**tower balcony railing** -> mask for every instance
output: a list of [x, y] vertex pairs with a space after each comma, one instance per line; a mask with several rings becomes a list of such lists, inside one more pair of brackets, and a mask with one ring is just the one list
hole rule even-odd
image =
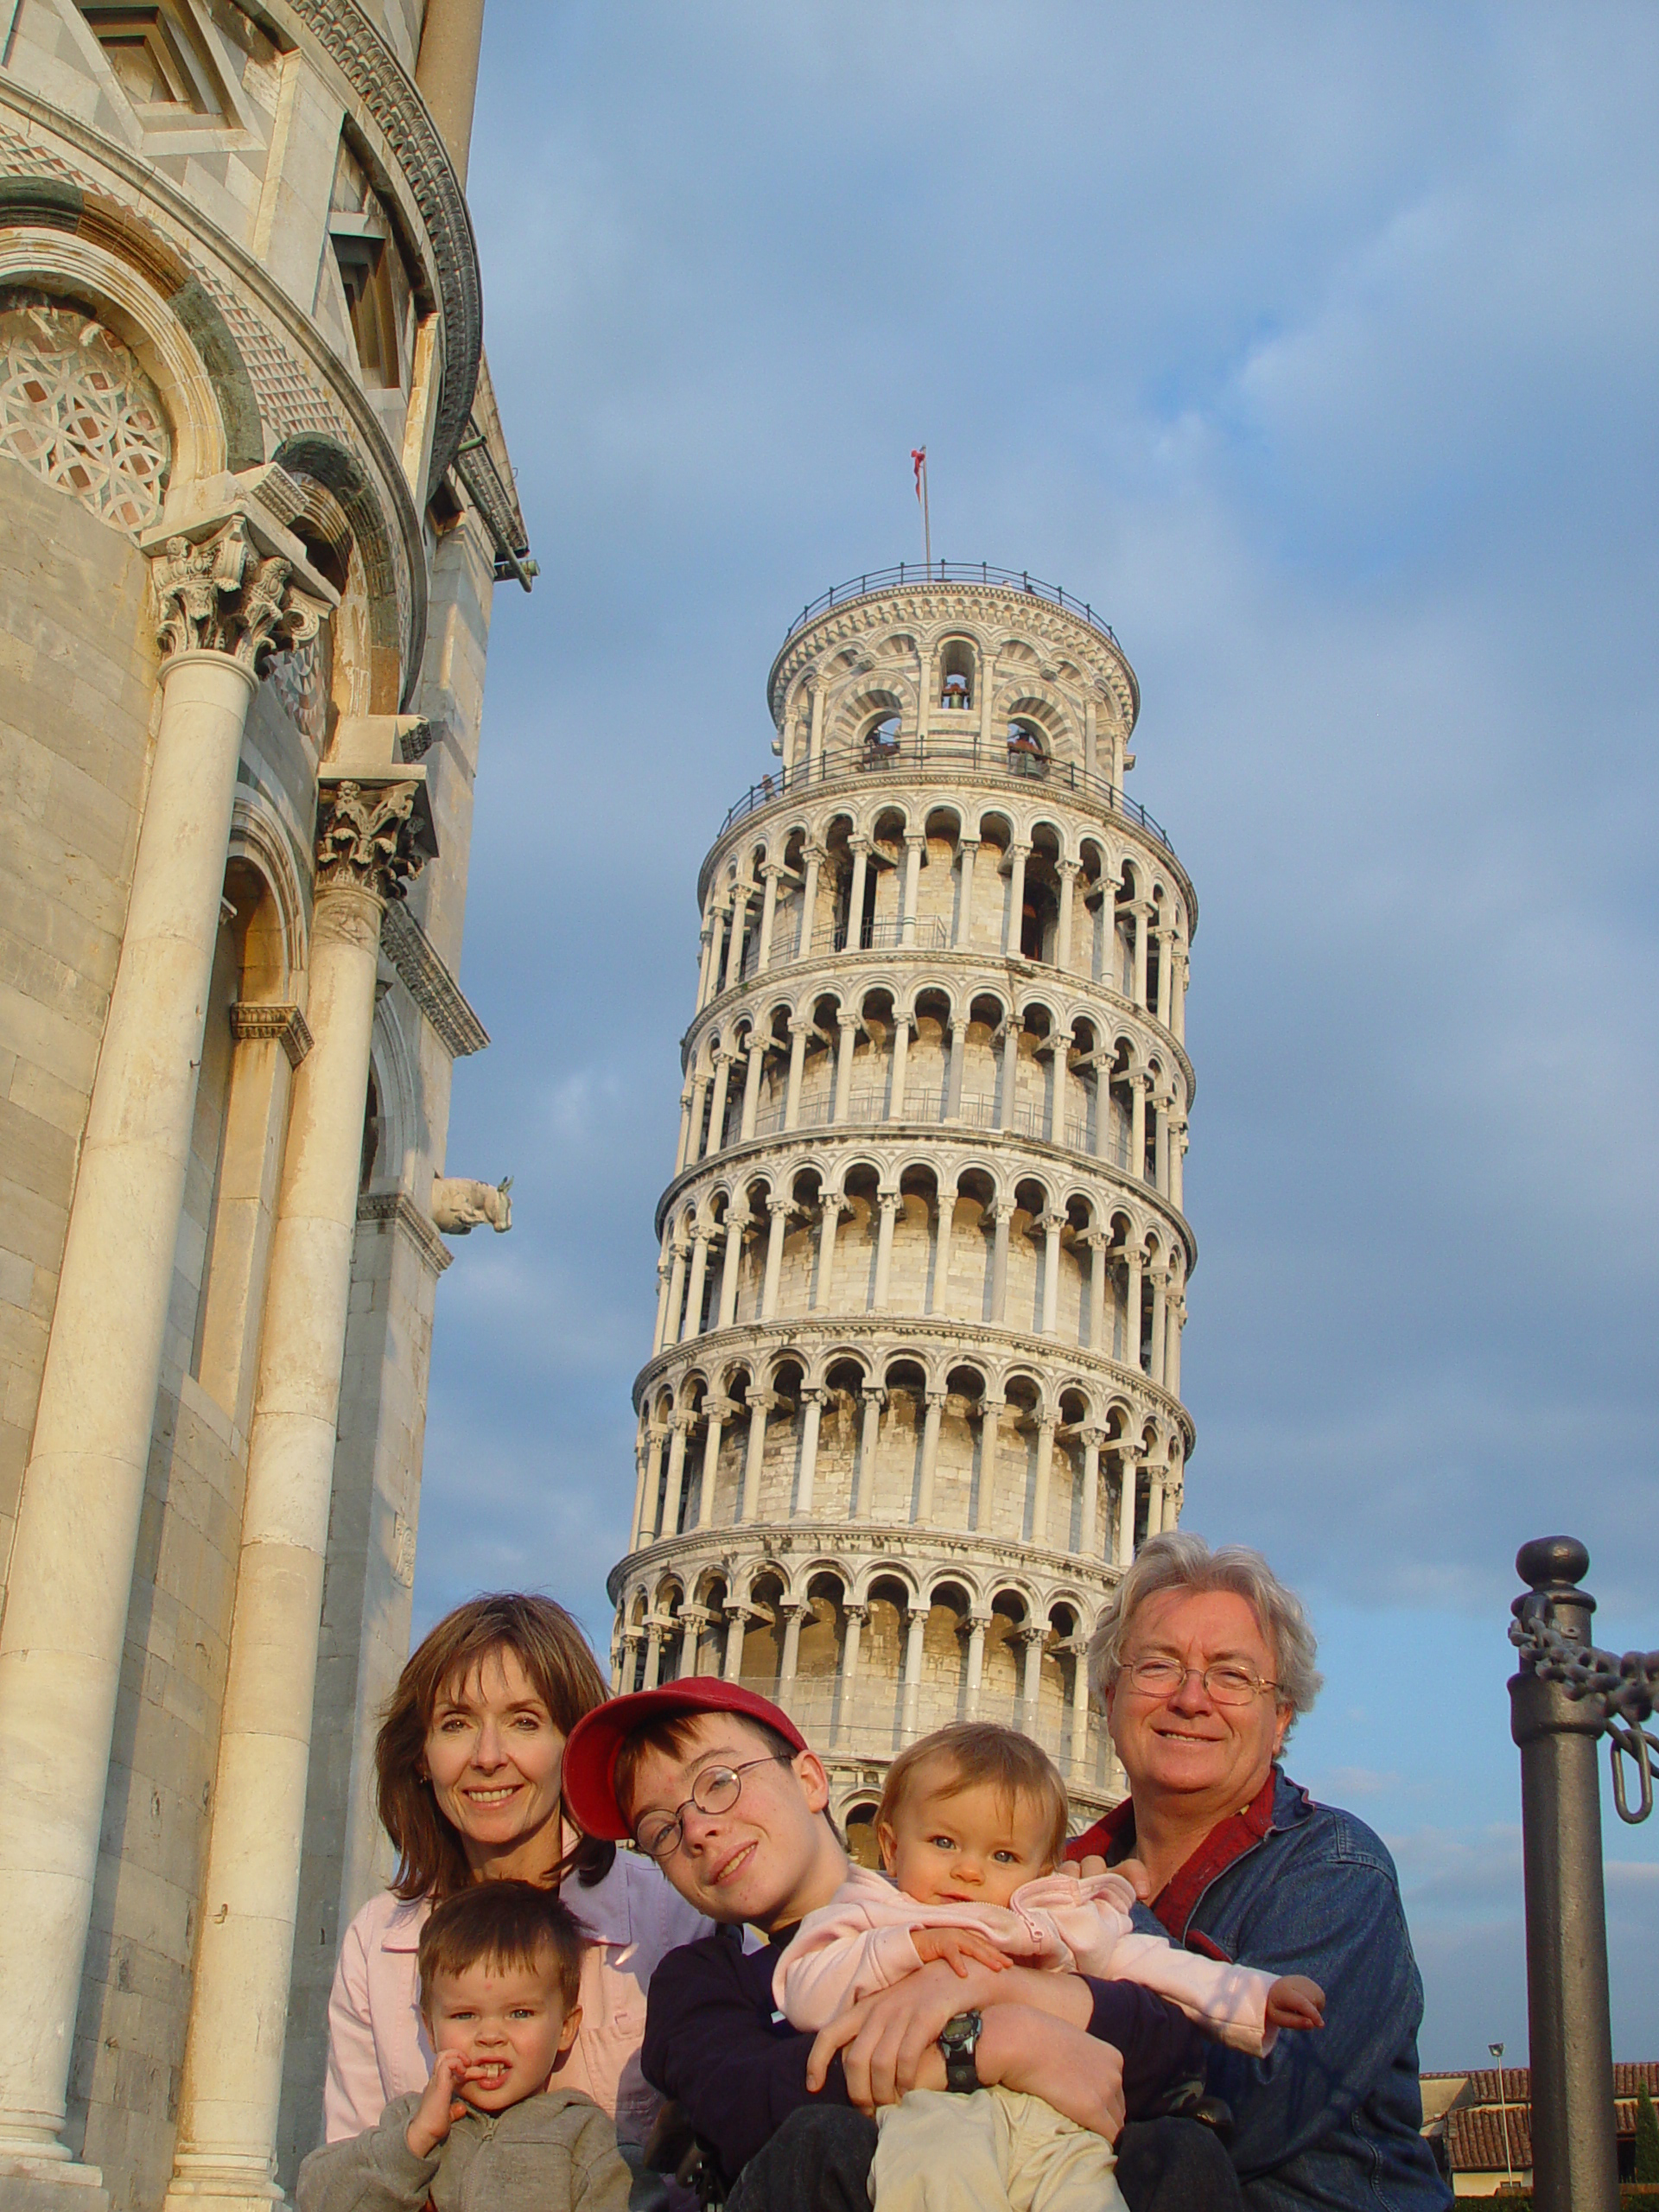
[[[1017, 1104], [1005, 1130], [994, 1095], [963, 1094], [954, 1117], [947, 1114], [948, 1096], [943, 1085], [933, 1084], [924, 1088], [907, 1084], [902, 1114], [893, 1117], [886, 1090], [852, 1090], [845, 1116], [837, 1123], [830, 1096], [801, 1102], [791, 1135], [801, 1135], [838, 1127], [850, 1135], [896, 1121], [896, 1126], [938, 1126], [949, 1122], [965, 1129], [1007, 1134], [1063, 1148], [1130, 1172], [1130, 1142], [1128, 1130], [1114, 1134], [1103, 1155], [1096, 1152], [1095, 1125], [1091, 1115], [1070, 1115], [1062, 1119], [1039, 1103]], [[785, 1107], [780, 1103], [757, 1113], [754, 1133], [758, 1139], [785, 1135]]]
[[789, 626], [785, 645], [819, 613], [878, 591], [933, 582], [976, 583], [1017, 590], [1050, 602], [1082, 619], [1121, 652], [1122, 648], [1110, 626], [1085, 602], [1079, 602], [1061, 587], [993, 564], [946, 561], [943, 558], [921, 563], [904, 563], [863, 575], [831, 588], [806, 606]]
[[918, 731], [894, 741], [868, 740], [852, 745], [826, 747], [816, 762], [798, 763], [760, 778], [728, 811], [719, 834], [723, 836], [733, 825], [783, 797], [880, 774], [976, 773], [1041, 783], [1052, 791], [1073, 792], [1140, 828], [1173, 859], [1177, 857], [1167, 833], [1147, 810], [1109, 779], [1077, 762], [1053, 759], [1022, 741], [952, 732], [944, 735]]

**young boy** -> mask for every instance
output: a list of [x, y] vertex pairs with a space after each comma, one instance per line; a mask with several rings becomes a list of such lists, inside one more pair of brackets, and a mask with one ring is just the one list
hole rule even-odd
[[[1202, 2070], [1202, 2042], [1176, 2008], [1133, 1985], [1011, 1967], [995, 1974], [970, 1961], [966, 1979], [937, 1962], [867, 2002], [817, 2039], [791, 2028], [774, 2002], [772, 1975], [803, 1918], [833, 1899], [851, 1870], [828, 1815], [829, 1777], [787, 1714], [737, 1683], [696, 1676], [613, 1700], [581, 1721], [566, 1745], [563, 1783], [571, 1815], [588, 1834], [632, 1840], [656, 1859], [683, 1897], [721, 1924], [716, 1934], [670, 1953], [652, 1978], [642, 2062], [647, 2080], [682, 2105], [729, 2188], [727, 2212], [868, 2212], [867, 2177], [877, 2142], [869, 2113], [913, 2086], [945, 2088], [947, 2065], [935, 2039], [965, 2006], [985, 2006], [975, 2075], [1039, 2094], [1080, 2121], [1115, 2133], [1127, 2112], [1135, 2122], [1174, 2083]], [[1187, 2121], [1160, 2120], [1129, 2128], [1119, 2145], [1119, 2180], [1133, 2212], [1234, 2212], [1242, 2202], [1225, 2153], [1209, 2131]], [[746, 1947], [744, 1923], [766, 1940]]]
[[[829, 1905], [808, 1915], [774, 1970], [774, 1995], [792, 2025], [817, 2031], [856, 2003], [939, 1961], [964, 1974], [972, 1962], [998, 1974], [1012, 1964], [1134, 1981], [1168, 1999], [1205, 2031], [1256, 2057], [1265, 2056], [1281, 2029], [1321, 2025], [1322, 1992], [1305, 1977], [1275, 1977], [1179, 1950], [1162, 1936], [1137, 1933], [1129, 1917], [1135, 1894], [1123, 1877], [1110, 1873], [1081, 1879], [1061, 1873], [1069, 1807], [1060, 1774], [1038, 1745], [1007, 1727], [968, 1722], [944, 1728], [906, 1750], [890, 1768], [875, 1826], [887, 1874], [855, 1868]], [[1103, 2212], [1122, 2205], [1109, 2141], [1034, 2097], [997, 2086], [963, 2099], [919, 2088], [883, 2111], [869, 2190], [878, 2212], [912, 2212], [966, 2196], [977, 2205], [1005, 2204], [1016, 2212]], [[969, 2012], [955, 2033], [959, 2051], [970, 2054], [983, 2028], [982, 2014]], [[978, 2171], [970, 2183], [962, 2169], [971, 2158]], [[957, 2171], [941, 2177], [947, 2156]]]
[[393, 2099], [372, 2131], [312, 2152], [302, 2164], [296, 2193], [300, 2212], [417, 2212], [429, 2201], [437, 2212], [459, 2212], [463, 2202], [488, 2205], [493, 2212], [626, 2212], [631, 2181], [609, 2118], [581, 2093], [550, 2087], [550, 2076], [579, 2034], [582, 1939], [573, 1917], [554, 1893], [525, 1881], [488, 1881], [448, 1898], [434, 1910], [421, 1933], [417, 1956], [422, 2013], [436, 2057], [426, 2090]]

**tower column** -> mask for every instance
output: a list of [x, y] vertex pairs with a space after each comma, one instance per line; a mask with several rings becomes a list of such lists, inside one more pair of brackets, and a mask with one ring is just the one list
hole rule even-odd
[[1089, 1344], [1091, 1352], [1110, 1356], [1111, 1346], [1109, 1317], [1108, 1236], [1102, 1230], [1091, 1230], [1084, 1239], [1090, 1253]]
[[1047, 1548], [1052, 1454], [1056, 1425], [1053, 1416], [1043, 1415], [1037, 1423], [1038, 1441], [1037, 1461], [1033, 1490], [1031, 1543], [1040, 1548]]
[[203, 524], [194, 543], [172, 534], [153, 547], [150, 582], [154, 628], [163, 654], [159, 712], [122, 940], [89, 1103], [11, 1556], [0, 1650], [0, 2159], [20, 2183], [60, 2183], [99, 2212], [106, 2202], [99, 2170], [73, 2161], [60, 2139], [138, 1537], [243, 733], [262, 662], [270, 652], [312, 637], [335, 594], [305, 563], [299, 543], [238, 484], [233, 510]]
[[232, 1626], [169, 2207], [265, 2208], [272, 2202], [283, 2045], [264, 2024], [285, 2018], [289, 1994], [323, 1586], [357, 1213], [382, 916], [433, 848], [428, 818], [417, 814], [424, 773], [392, 762], [401, 724], [391, 716], [340, 724], [319, 794], [308, 1015], [315, 1047], [296, 1071], [265, 1300]]
[[1150, 1379], [1161, 1385], [1163, 1378], [1166, 1328], [1166, 1271], [1160, 1264], [1151, 1272], [1152, 1313], [1151, 1342], [1148, 1369]]
[[1046, 1632], [1045, 1624], [1029, 1621], [1018, 1632], [1018, 1640], [1023, 1647], [1020, 1726], [1025, 1732], [1036, 1736], [1040, 1696], [1040, 1667]]
[[1097, 1559], [1100, 1487], [1100, 1451], [1106, 1440], [1104, 1432], [1090, 1426], [1079, 1432], [1084, 1448], [1083, 1485], [1079, 1521], [1078, 1554], [1084, 1559]]
[[973, 1524], [975, 1533], [988, 1534], [992, 1529], [997, 1475], [1001, 1417], [1005, 1409], [1005, 1400], [988, 1395], [982, 1407], [981, 1464]]
[[862, 1418], [853, 1508], [854, 1521], [868, 1519], [874, 1491], [874, 1481], [879, 1446], [880, 1414], [887, 1403], [887, 1393], [881, 1386], [867, 1384], [861, 1388]]
[[981, 842], [978, 836], [961, 837], [958, 841], [960, 861], [960, 888], [953, 946], [958, 950], [971, 946], [972, 938], [976, 862]]
[[1078, 861], [1064, 860], [1057, 863], [1060, 886], [1058, 899], [1055, 966], [1063, 972], [1072, 972], [1074, 966], [1072, 953], [1072, 921], [1075, 886], [1080, 870]]
[[1169, 1187], [1167, 1195], [1177, 1211], [1184, 1210], [1184, 1160], [1188, 1141], [1187, 1124], [1185, 1116], [1173, 1117], [1169, 1140]]
[[868, 840], [861, 836], [848, 840], [853, 860], [849, 892], [846, 941], [847, 949], [852, 950], [863, 949], [862, 927], [866, 895], [867, 874], [870, 849]]
[[678, 1409], [670, 1415], [668, 1454], [662, 1523], [659, 1535], [670, 1538], [678, 1533], [683, 1497], [684, 1459], [690, 1417]]
[[887, 1117], [890, 1122], [901, 1122], [905, 1117], [908, 1047], [912, 1016], [907, 1013], [897, 1013], [895, 1018], [893, 1035], [892, 1071]]
[[968, 1616], [965, 1697], [967, 1714], [969, 1719], [977, 1719], [981, 1697], [985, 1638], [990, 1618], [988, 1614], [976, 1612]]
[[1137, 1007], [1147, 1011], [1147, 1004], [1148, 930], [1151, 908], [1149, 902], [1138, 899], [1129, 902], [1133, 942], [1132, 996]]
[[791, 1016], [787, 1023], [791, 1041], [783, 1125], [785, 1132], [793, 1132], [798, 1125], [799, 1108], [806, 1039], [811, 1023], [799, 1016]]
[[671, 1247], [672, 1257], [669, 1293], [664, 1320], [664, 1343], [679, 1342], [683, 1312], [685, 1265], [688, 1250], [683, 1237], [677, 1236]]
[[725, 1680], [734, 1681], [741, 1680], [743, 1645], [747, 1623], [753, 1616], [751, 1609], [742, 1605], [734, 1605], [726, 1608], [726, 1634], [722, 1670]]
[[1143, 1313], [1142, 1278], [1144, 1257], [1142, 1248], [1137, 1243], [1126, 1244], [1124, 1254], [1127, 1281], [1123, 1362], [1135, 1369], [1144, 1371], [1141, 1347]]
[[748, 1393], [749, 1422], [741, 1510], [741, 1521], [751, 1522], [758, 1512], [766, 1444], [768, 1414], [780, 1403], [777, 1393], [753, 1387]]
[[1010, 890], [1008, 912], [1003, 949], [1007, 957], [1019, 957], [1021, 952], [1022, 925], [1026, 863], [1031, 849], [1028, 843], [1015, 839], [1010, 849]]
[[1119, 1511], [1116, 1565], [1126, 1568], [1135, 1558], [1136, 1510], [1136, 1468], [1141, 1454], [1138, 1447], [1124, 1446], [1119, 1449], [1120, 1478]]
[[754, 887], [740, 880], [734, 887], [724, 983], [724, 988], [728, 990], [734, 988], [741, 978], [748, 900]]
[[1007, 1133], [1014, 1128], [1017, 1093], [1017, 1077], [1020, 1024], [1018, 1018], [1011, 1014], [1004, 1025], [997, 1122], [998, 1128]]
[[994, 1213], [995, 1228], [993, 1252], [993, 1271], [990, 1322], [995, 1327], [1006, 1326], [1007, 1281], [1010, 1223], [1016, 1208], [1012, 1203], [1003, 1202], [995, 1206]]
[[715, 1055], [715, 1071], [707, 1135], [702, 1149], [702, 1158], [715, 1156], [723, 1147], [724, 1127], [731, 1070], [735, 1056], [732, 1052], [723, 1048]]
[[770, 1039], [760, 1032], [751, 1033], [745, 1048], [747, 1065], [741, 1116], [741, 1142], [753, 1140], [756, 1134], [759, 1101], [766, 1055]]
[[1170, 1183], [1169, 1106], [1171, 1102], [1168, 1094], [1160, 1094], [1153, 1099], [1154, 1122], [1154, 1186], [1161, 1195], [1169, 1196]]
[[655, 1541], [658, 1533], [657, 1520], [664, 1445], [668, 1433], [665, 1424], [653, 1421], [647, 1426], [645, 1464], [636, 1535], [630, 1549], [639, 1549]]
[[803, 1388], [801, 1396], [804, 1414], [797, 1499], [793, 1517], [810, 1518], [814, 1511], [817, 1462], [822, 1412], [828, 1393], [823, 1388], [817, 1386]]
[[930, 1390], [925, 1393], [925, 1411], [918, 1491], [916, 1518], [917, 1525], [930, 1526], [933, 1518], [935, 1483], [940, 1427], [946, 1392]]
[[894, 1224], [897, 1211], [901, 1202], [900, 1193], [896, 1189], [883, 1189], [879, 1193], [879, 1222], [877, 1251], [870, 1310], [877, 1313], [887, 1312], [889, 1303], [889, 1287]]
[[1058, 1274], [1062, 1235], [1068, 1223], [1065, 1214], [1050, 1211], [1042, 1217], [1042, 1226], [1045, 1233], [1042, 1335], [1053, 1336], [1058, 1332]]
[[1186, 1314], [1185, 1297], [1178, 1291], [1171, 1300], [1167, 1312], [1165, 1353], [1165, 1387], [1172, 1395], [1179, 1397], [1180, 1388], [1180, 1363], [1182, 1333]]
[[929, 1311], [935, 1317], [949, 1313], [949, 1276], [952, 1252], [955, 1211], [957, 1195], [953, 1181], [949, 1186], [941, 1187], [938, 1193], [938, 1222], [936, 1256]]
[[900, 938], [905, 946], [913, 945], [917, 934], [917, 914], [920, 868], [925, 844], [925, 834], [911, 832], [906, 835], [906, 856], [900, 921]]
[[930, 1610], [925, 1602], [906, 1610], [906, 1637], [902, 1699], [902, 1731], [906, 1743], [917, 1735], [924, 1636]]
[[1159, 969], [1156, 1018], [1166, 1027], [1170, 1027], [1172, 1001], [1172, 975], [1174, 932], [1170, 928], [1161, 928], [1156, 933], [1159, 953]]
[[768, 1321], [775, 1317], [779, 1296], [783, 1248], [788, 1216], [793, 1211], [791, 1202], [786, 1198], [772, 1198], [766, 1202], [770, 1221], [762, 1296], [761, 1319]]
[[960, 1120], [962, 1112], [963, 1082], [966, 1039], [969, 1024], [966, 1016], [953, 1016], [950, 1024], [950, 1048], [944, 1118], [947, 1122]]
[[837, 1126], [848, 1119], [855, 1036], [861, 1026], [859, 1015], [843, 1011], [837, 1015], [838, 1038], [831, 1120]]
[[728, 907], [725, 901], [716, 900], [711, 910], [712, 929], [708, 976], [707, 1003], [711, 1001], [721, 992]]
[[769, 969], [775, 918], [778, 881], [779, 871], [777, 862], [767, 861], [762, 866], [763, 890], [761, 916], [757, 950], [756, 975], [764, 975]]
[[785, 1622], [785, 1633], [779, 1667], [779, 1702], [789, 1710], [788, 1693], [796, 1680], [798, 1662], [798, 1646], [802, 1618], [809, 1609], [806, 1600], [785, 1601], [779, 1608]]
[[713, 1526], [719, 1456], [725, 1421], [739, 1410], [735, 1403], [722, 1397], [710, 1397], [704, 1404], [705, 1426], [696, 1525], [702, 1530]]
[[1087, 1670], [1087, 1638], [1079, 1636], [1071, 1642], [1074, 1666], [1070, 1712], [1070, 1757], [1073, 1779], [1083, 1779], [1086, 1764], [1089, 1690]]
[[823, 846], [814, 845], [806, 848], [802, 912], [795, 956], [798, 961], [807, 958], [811, 952], [815, 927], [820, 869], [826, 855]]
[[1128, 1172], [1138, 1179], [1145, 1180], [1146, 1118], [1148, 1077], [1143, 1071], [1131, 1071], [1128, 1080], [1131, 1093], [1131, 1125], [1129, 1141]]
[[642, 1688], [650, 1689], [658, 1686], [661, 1663], [661, 1634], [662, 1624], [659, 1617], [653, 1612], [647, 1618], [645, 1665]]
[[836, 1740], [844, 1745], [851, 1733], [862, 1628], [868, 1617], [868, 1605], [849, 1602], [843, 1606], [845, 1630], [840, 1675]]
[[709, 1244], [707, 1230], [700, 1224], [694, 1229], [689, 1284], [681, 1332], [681, 1342], [689, 1341], [702, 1332], [702, 1303], [705, 1286]]
[[840, 1194], [830, 1194], [821, 1201], [820, 1213], [817, 1288], [814, 1311], [833, 1311], [834, 1280], [839, 1221], [843, 1215], [852, 1211], [852, 1202]]

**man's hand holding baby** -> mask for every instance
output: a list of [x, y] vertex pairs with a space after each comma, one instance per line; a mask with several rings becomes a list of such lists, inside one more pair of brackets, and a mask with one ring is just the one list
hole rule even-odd
[[1298, 2031], [1323, 2028], [1325, 1993], [1319, 1985], [1305, 1976], [1292, 1975], [1275, 1980], [1267, 1995], [1265, 2018], [1268, 2027]]

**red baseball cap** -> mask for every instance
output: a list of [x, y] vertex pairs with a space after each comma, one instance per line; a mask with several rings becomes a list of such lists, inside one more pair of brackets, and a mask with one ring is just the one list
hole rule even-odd
[[589, 1712], [578, 1723], [565, 1743], [563, 1767], [563, 1789], [566, 1805], [579, 1827], [590, 1837], [620, 1841], [632, 1834], [617, 1802], [613, 1780], [617, 1757], [624, 1739], [646, 1724], [664, 1715], [690, 1717], [703, 1712], [733, 1713], [762, 1723], [781, 1735], [798, 1753], [809, 1748], [795, 1723], [780, 1707], [740, 1684], [711, 1675], [683, 1678], [649, 1690], [619, 1696]]

